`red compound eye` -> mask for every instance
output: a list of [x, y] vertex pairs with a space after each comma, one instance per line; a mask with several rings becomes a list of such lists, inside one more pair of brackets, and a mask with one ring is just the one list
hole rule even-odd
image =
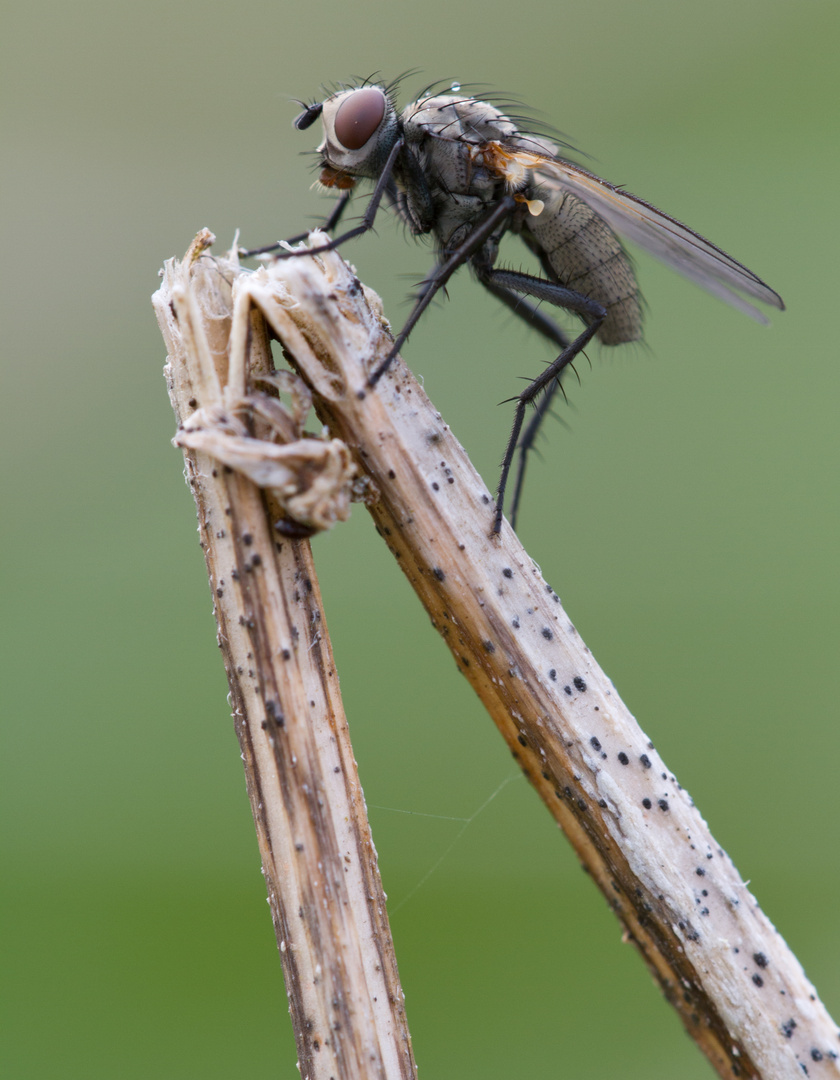
[[385, 112], [386, 100], [383, 92], [374, 86], [354, 91], [340, 106], [336, 115], [334, 127], [336, 138], [345, 149], [358, 150], [369, 140], [379, 127]]

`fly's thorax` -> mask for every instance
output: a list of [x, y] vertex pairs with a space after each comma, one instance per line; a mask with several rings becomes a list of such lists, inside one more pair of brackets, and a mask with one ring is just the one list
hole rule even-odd
[[518, 134], [516, 127], [501, 111], [489, 104], [473, 98], [448, 95], [437, 95], [433, 97], [420, 99], [407, 106], [402, 113], [402, 121], [407, 140], [418, 141], [428, 136], [477, 145], [488, 141], [514, 139]]
[[639, 291], [632, 262], [618, 238], [606, 223], [587, 203], [561, 188], [550, 176], [542, 176], [533, 188], [544, 205], [541, 214], [522, 218], [522, 233], [530, 238], [547, 271], [562, 285], [601, 304], [608, 313], [597, 334], [603, 344], [617, 344], [640, 340], [642, 335], [642, 311]]
[[434, 207], [434, 232], [441, 247], [446, 250], [456, 246], [466, 237], [473, 225], [504, 192], [500, 175], [483, 160], [481, 148], [490, 141], [513, 137], [516, 132], [514, 125], [495, 107], [477, 100], [449, 95], [438, 95], [414, 102], [403, 111], [401, 119], [403, 133], [409, 152], [414, 154], [424, 175]]
[[392, 102], [384, 90], [377, 86], [366, 86], [340, 92], [324, 101], [321, 116], [325, 138], [317, 149], [322, 156], [325, 166], [346, 175], [374, 179], [379, 176], [400, 133], [400, 123]]
[[499, 177], [482, 158], [481, 148], [486, 144], [514, 138], [517, 134], [514, 124], [493, 106], [475, 99], [445, 95], [421, 99], [406, 107], [402, 114], [402, 128], [406, 142], [416, 153], [431, 185], [461, 195], [478, 197], [486, 203], [496, 196]]

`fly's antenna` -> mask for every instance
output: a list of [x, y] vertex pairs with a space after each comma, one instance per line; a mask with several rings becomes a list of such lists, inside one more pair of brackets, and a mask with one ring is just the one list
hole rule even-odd
[[297, 103], [304, 106], [304, 111], [297, 116], [293, 122], [293, 127], [298, 130], [304, 130], [310, 127], [320, 116], [323, 110], [323, 102], [319, 102], [306, 105], [302, 102]]

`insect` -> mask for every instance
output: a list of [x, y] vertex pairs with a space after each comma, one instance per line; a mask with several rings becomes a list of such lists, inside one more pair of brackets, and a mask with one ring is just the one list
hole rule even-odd
[[[642, 306], [635, 271], [620, 238], [631, 240], [713, 294], [761, 322], [768, 320], [750, 299], [783, 309], [783, 299], [754, 273], [696, 232], [639, 198], [565, 159], [554, 142], [516, 126], [520, 123], [491, 103], [461, 93], [456, 84], [445, 94], [430, 87], [398, 114], [393, 87], [367, 83], [337, 92], [306, 107], [294, 122], [298, 130], [308, 129], [320, 116], [325, 137], [317, 149], [321, 159], [320, 183], [341, 193], [324, 229], [335, 229], [359, 179], [374, 181], [374, 190], [360, 224], [306, 254], [333, 249], [370, 229], [384, 197], [414, 235], [432, 234], [437, 260], [388, 356], [368, 378], [371, 389], [386, 371], [425, 308], [458, 268], [467, 263], [478, 281], [511, 310], [556, 346], [559, 355], [515, 399], [514, 424], [503, 455], [492, 532], [501, 530], [505, 495], [514, 460], [519, 456], [510, 518], [515, 525], [528, 455], [564, 372], [593, 338], [606, 346], [632, 342], [642, 337]], [[497, 266], [500, 241], [506, 233], [516, 234], [540, 261], [542, 276]], [[577, 315], [585, 328], [571, 340], [538, 305], [550, 304]], [[525, 423], [528, 407], [534, 406], [533, 416]], [[293, 257], [295, 252], [283, 251], [277, 257]]]

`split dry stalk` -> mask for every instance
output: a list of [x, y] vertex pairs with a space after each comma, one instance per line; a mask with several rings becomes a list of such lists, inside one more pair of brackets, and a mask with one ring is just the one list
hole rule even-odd
[[[192, 449], [183, 429], [200, 407], [207, 422], [196, 427], [195, 438], [216, 438], [223, 453], [231, 439], [236, 453], [253, 455], [255, 440], [219, 428], [237, 426], [235, 413], [255, 404], [243, 402], [247, 374], [241, 366], [246, 342], [252, 373], [270, 371], [271, 358], [262, 318], [248, 313], [244, 327], [234, 316], [229, 275], [199, 255], [213, 237], [201, 235], [183, 263], [171, 260], [153, 300], [168, 350], [167, 379], [185, 456], [187, 478], [195, 498], [232, 705], [294, 1027], [301, 1076], [306, 1080], [412, 1080], [416, 1075], [382, 889], [308, 541], [279, 538], [273, 527], [281, 512], [254, 482], [201, 449]], [[312, 480], [311, 439], [280, 463], [293, 471], [299, 461], [307, 482]], [[275, 468], [284, 448], [266, 442], [263, 455], [267, 468]], [[276, 397], [261, 403], [270, 414]]]

